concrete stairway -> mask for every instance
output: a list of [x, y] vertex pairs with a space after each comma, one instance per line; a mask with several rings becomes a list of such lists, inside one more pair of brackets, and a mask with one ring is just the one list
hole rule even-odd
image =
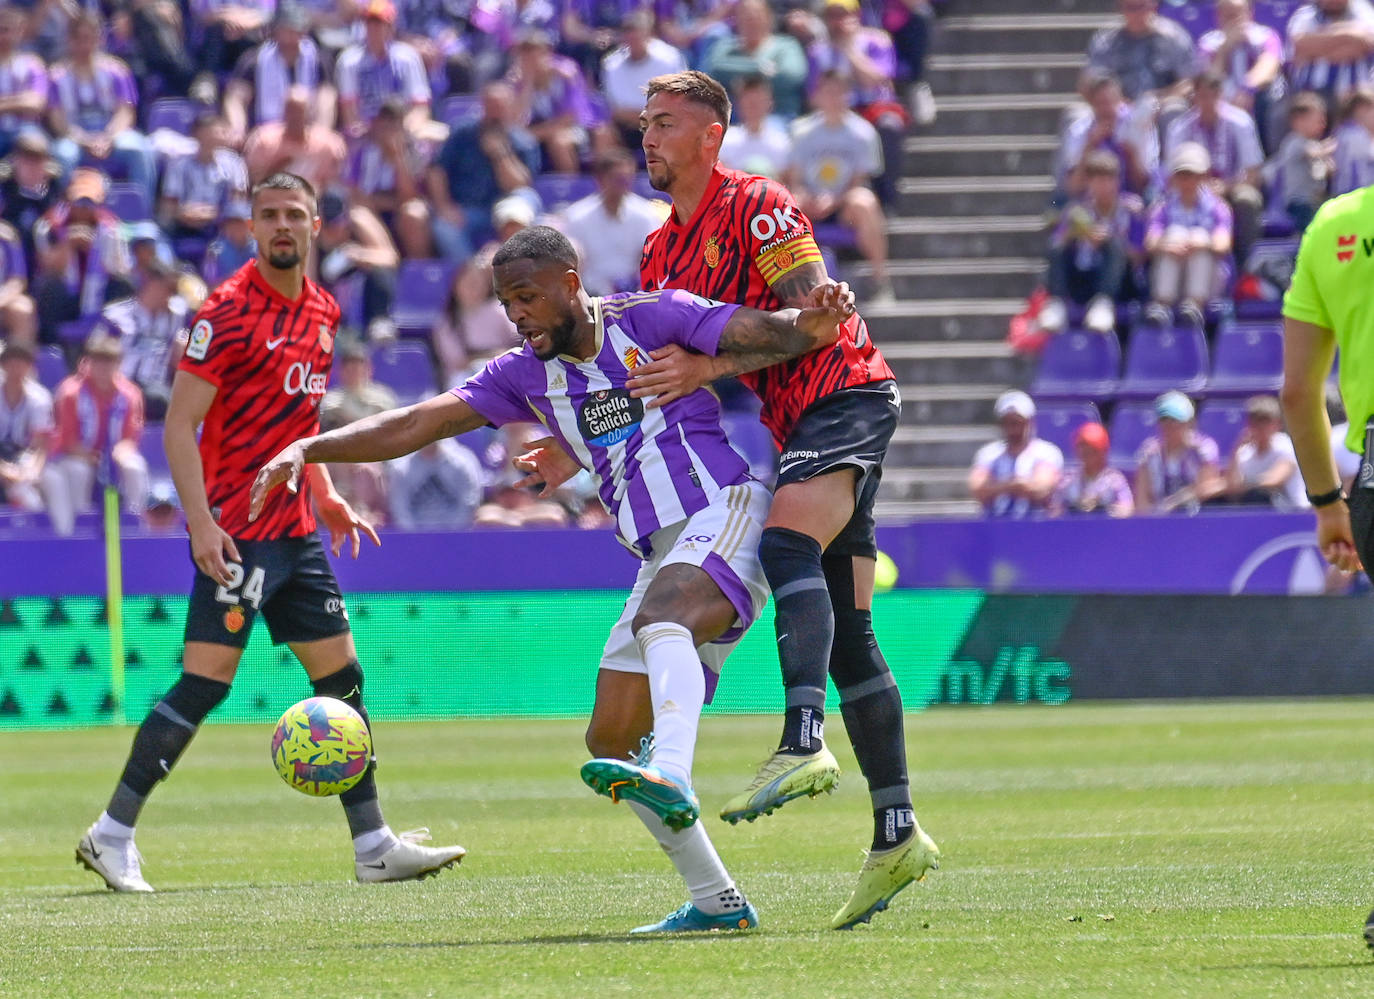
[[[1030, 370], [1004, 346], [1008, 322], [1042, 278], [1045, 264], [1043, 212], [1053, 185], [1050, 176], [1061, 113], [1074, 99], [1074, 88], [1092, 32], [1113, 21], [1114, 0], [954, 0], [938, 31], [926, 74], [940, 109], [935, 125], [908, 138], [898, 211], [889, 219], [893, 283], [899, 300], [888, 307], [866, 307], [863, 312], [900, 382], [904, 401], [903, 420], [889, 453], [877, 514], [883, 520], [977, 513], [964, 488], [968, 467], [976, 448], [994, 437], [992, 402], [1006, 387], [1025, 384]], [[867, 268], [856, 264], [850, 272], [863, 276]]]

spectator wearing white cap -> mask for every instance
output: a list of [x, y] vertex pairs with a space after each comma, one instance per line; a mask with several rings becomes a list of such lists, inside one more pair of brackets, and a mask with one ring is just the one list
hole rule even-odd
[[1137, 513], [1197, 512], [1201, 504], [1219, 495], [1225, 487], [1219, 468], [1219, 450], [1213, 439], [1197, 430], [1193, 422], [1195, 410], [1190, 399], [1180, 391], [1169, 391], [1156, 398], [1157, 433], [1146, 440], [1137, 453], [1135, 494]]
[[1036, 406], [1025, 392], [1014, 390], [1002, 394], [995, 402], [994, 412], [1001, 430], [1001, 438], [982, 447], [974, 457], [968, 480], [970, 494], [980, 502], [988, 516], [1018, 518], [1045, 512], [1057, 486], [1064, 464], [1063, 454], [1058, 447], [1036, 436], [1034, 422]]
[[1171, 321], [1170, 308], [1178, 304], [1180, 318], [1202, 327], [1204, 305], [1220, 291], [1221, 265], [1231, 252], [1233, 231], [1232, 212], [1226, 201], [1205, 183], [1212, 164], [1206, 148], [1196, 142], [1182, 142], [1170, 157], [1170, 184], [1165, 196], [1151, 208], [1145, 236], [1145, 249], [1151, 260], [1150, 288], [1151, 302], [1146, 314], [1147, 320], [1163, 325]]

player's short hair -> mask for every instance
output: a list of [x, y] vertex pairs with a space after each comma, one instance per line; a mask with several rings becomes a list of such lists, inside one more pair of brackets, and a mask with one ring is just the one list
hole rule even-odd
[[306, 179], [296, 174], [285, 171], [279, 171], [268, 176], [253, 187], [250, 194], [251, 202], [255, 204], [260, 193], [267, 190], [303, 191], [310, 203], [312, 214], [318, 214], [318, 201], [315, 189]]
[[519, 260], [526, 259], [538, 262], [551, 262], [575, 271], [578, 267], [577, 253], [570, 241], [559, 231], [550, 226], [527, 226], [513, 235], [502, 244], [492, 259], [492, 266], [496, 267]]
[[695, 70], [688, 70], [680, 72], [660, 75], [651, 79], [646, 86], [646, 101], [659, 93], [663, 93], [680, 96], [711, 111], [723, 128], [727, 128], [731, 117], [731, 101], [725, 88], [721, 83], [705, 73]]

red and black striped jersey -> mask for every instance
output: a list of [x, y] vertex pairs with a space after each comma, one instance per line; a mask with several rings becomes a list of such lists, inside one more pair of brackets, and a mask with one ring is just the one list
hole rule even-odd
[[[646, 241], [639, 270], [643, 289], [678, 288], [710, 299], [772, 311], [786, 307], [771, 285], [798, 267], [822, 259], [809, 222], [787, 189], [774, 181], [716, 165], [700, 205], [686, 225], [679, 222], [674, 212]], [[840, 338], [834, 345], [741, 377], [763, 400], [761, 419], [780, 446], [802, 413], [814, 401], [837, 390], [894, 377], [872, 340], [863, 319], [857, 314], [843, 325]]]
[[209, 504], [220, 526], [234, 538], [262, 540], [309, 535], [317, 529], [309, 494], [310, 475], [306, 475], [296, 496], [281, 487], [270, 494], [256, 522], [248, 523], [249, 489], [259, 469], [292, 441], [319, 433], [319, 408], [326, 390], [341, 313], [335, 298], [306, 277], [300, 298], [288, 300], [264, 280], [253, 259], [215, 289], [193, 319], [189, 341], [179, 368], [215, 385], [218, 390], [204, 420], [199, 446]]

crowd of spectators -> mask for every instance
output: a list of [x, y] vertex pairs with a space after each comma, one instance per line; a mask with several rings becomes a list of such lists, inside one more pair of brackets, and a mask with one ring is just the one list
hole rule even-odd
[[1260, 237], [1300, 235], [1323, 200], [1374, 182], [1374, 7], [1365, 0], [1311, 0], [1278, 25], [1258, 23], [1250, 0], [1195, 0], [1215, 26], [1195, 39], [1177, 21], [1160, 13], [1158, 0], [1119, 0], [1119, 22], [1093, 36], [1079, 84], [1081, 100], [1065, 117], [1055, 167], [1057, 220], [1050, 240], [1049, 297], [1039, 324], [1053, 334], [1079, 318], [1084, 329], [1125, 332], [1123, 317], [1138, 314], [1147, 323], [1205, 325], [1235, 298], [1282, 291], [1244, 279], [1259, 266], [1252, 254]]
[[[1082, 422], [1071, 435], [1072, 459], [1068, 460], [1059, 446], [1036, 435], [1036, 403], [1025, 393], [1014, 389], [997, 398], [994, 409], [1001, 436], [978, 450], [969, 473], [969, 492], [990, 517], [1068, 516], [1094, 514], [1120, 518], [1141, 514], [1197, 513], [1205, 506], [1260, 506], [1285, 511], [1304, 509], [1308, 505], [1292, 442], [1283, 431], [1279, 400], [1273, 395], [1255, 395], [1244, 402], [1244, 426], [1224, 454], [1214, 439], [1198, 429], [1194, 404], [1186, 394], [1172, 389], [1153, 400], [1153, 430], [1127, 460], [1114, 465], [1109, 431], [1100, 422]], [[1342, 436], [1333, 433], [1332, 448], [1344, 473], [1350, 470]]]
[[[325, 419], [334, 421], [390, 401], [370, 370], [378, 352], [418, 342], [429, 354], [437, 390], [513, 343], [513, 331], [490, 293], [490, 258], [500, 239], [538, 220], [561, 226], [590, 254], [584, 276], [593, 293], [636, 288], [640, 246], [668, 209], [645, 184], [637, 136], [643, 84], [655, 74], [701, 68], [727, 83], [739, 109], [722, 160], [790, 183], [827, 241], [871, 263], [868, 302], [891, 299], [883, 209], [895, 197], [904, 134], [935, 115], [922, 67], [940, 0], [326, 0], [47, 0], [0, 6], [0, 335], [6, 360], [0, 370], [0, 511], [41, 511], [61, 534], [90, 517], [101, 485], [118, 487], [126, 514], [168, 524], [172, 495], [157, 434], [191, 316], [211, 288], [255, 255], [248, 197], [252, 183], [279, 169], [299, 173], [317, 187], [323, 225], [309, 273], [340, 298], [347, 321]], [[535, 431], [454, 441], [378, 471], [340, 470], [338, 477], [361, 510], [398, 526], [603, 522], [584, 481], [543, 500], [511, 487], [509, 460]], [[406, 322], [413, 273], [440, 274], [437, 314]]]

